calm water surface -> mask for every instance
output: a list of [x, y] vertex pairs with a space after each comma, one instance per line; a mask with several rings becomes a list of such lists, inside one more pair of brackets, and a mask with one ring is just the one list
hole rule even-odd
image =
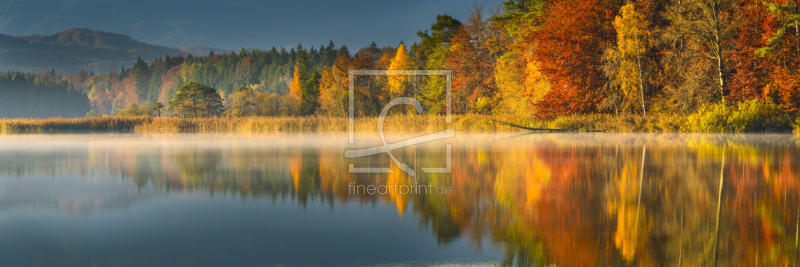
[[[0, 266], [271, 266], [364, 265], [701, 266], [796, 266], [800, 218], [800, 151], [798, 139], [790, 135], [642, 135], [590, 134], [468, 135], [395, 150], [393, 155], [418, 172], [412, 177], [399, 170], [385, 154], [347, 160], [344, 150], [382, 144], [379, 139], [359, 134], [357, 143], [349, 146], [346, 134], [88, 135], [0, 135]], [[451, 173], [425, 174], [420, 168], [446, 166], [445, 143], [452, 143]], [[349, 167], [391, 167], [393, 174], [350, 174]], [[387, 190], [370, 194], [357, 188], [419, 188], [415, 191]], [[420, 185], [444, 190], [419, 191]], [[389, 143], [406, 138], [395, 135]]]

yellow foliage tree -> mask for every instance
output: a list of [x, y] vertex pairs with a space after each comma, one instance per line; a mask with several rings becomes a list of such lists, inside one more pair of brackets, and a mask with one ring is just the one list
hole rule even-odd
[[[360, 57], [354, 58], [346, 55], [342, 55], [334, 61], [334, 63], [331, 67], [326, 66], [322, 68], [319, 86], [320, 97], [319, 98], [320, 107], [317, 111], [318, 114], [322, 114], [340, 116], [347, 116], [348, 112], [349, 82], [349, 70], [364, 70], [370, 68], [370, 58], [366, 57]], [[368, 92], [368, 88], [362, 88], [365, 86], [359, 83], [365, 76], [354, 76], [354, 106], [368, 99], [363, 93]]]
[[[404, 93], [407, 92], [410, 81], [410, 76], [404, 76], [392, 75], [388, 77], [388, 86], [390, 98], [398, 97]], [[412, 69], [412, 65], [408, 55], [408, 52], [406, 48], [403, 44], [400, 44], [394, 57], [391, 61], [388, 70], [408, 70]]]
[[525, 56], [526, 52], [522, 52], [523, 55], [518, 55], [521, 51], [512, 50], [499, 58], [496, 64], [494, 76], [498, 89], [499, 106], [493, 109], [494, 113], [506, 115], [529, 115], [535, 113], [534, 104], [542, 99], [549, 88], [549, 83], [545, 76], [538, 69], [539, 63]]
[[618, 111], [627, 112], [634, 112], [641, 110], [642, 114], [646, 116], [645, 93], [647, 67], [652, 65], [646, 55], [652, 44], [652, 38], [648, 26], [648, 22], [643, 14], [636, 12], [634, 4], [629, 3], [620, 8], [620, 15], [615, 18], [613, 25], [617, 33], [617, 48], [609, 51], [608, 56], [609, 61], [615, 66], [612, 82], [620, 99], [618, 105]]

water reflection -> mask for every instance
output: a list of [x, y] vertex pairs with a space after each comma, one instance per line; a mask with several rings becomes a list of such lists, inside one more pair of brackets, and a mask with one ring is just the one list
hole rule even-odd
[[[607, 266], [710, 266], [797, 265], [800, 194], [796, 175], [800, 172], [800, 149], [791, 135], [658, 135], [548, 134], [519, 136], [459, 135], [453, 145], [452, 174], [421, 174], [412, 178], [397, 170], [392, 174], [348, 174], [348, 164], [390, 166], [390, 160], [385, 155], [359, 159], [345, 159], [346, 136], [337, 134], [314, 135], [201, 135], [13, 136], [0, 139], [0, 223], [5, 209], [54, 209], [74, 217], [111, 210], [122, 211], [141, 200], [170, 194], [232, 197], [245, 201], [328, 206], [335, 214], [341, 205], [371, 206], [378, 204], [392, 207], [401, 219], [412, 214], [420, 230], [432, 235], [443, 248], [457, 241], [468, 241], [474, 249], [503, 247], [500, 263], [506, 265]], [[395, 150], [396, 157], [415, 168], [443, 165], [441, 143]], [[383, 194], [353, 194], [352, 186], [409, 186], [422, 184], [450, 188], [451, 194], [403, 194], [393, 190]]]

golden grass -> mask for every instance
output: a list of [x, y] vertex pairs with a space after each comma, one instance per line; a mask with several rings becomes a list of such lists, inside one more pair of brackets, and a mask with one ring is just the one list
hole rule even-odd
[[[316, 116], [296, 117], [225, 117], [203, 118], [151, 117], [146, 116], [130, 117], [106, 117], [68, 119], [60, 118], [38, 119], [20, 119], [0, 120], [0, 133], [8, 134], [21, 133], [95, 132], [228, 132], [289, 132], [312, 131], [348, 131], [348, 119], [344, 117]], [[385, 130], [410, 132], [440, 130], [447, 128], [445, 116], [413, 115], [415, 116], [390, 116], [386, 118], [384, 125]], [[475, 115], [453, 116], [452, 127], [458, 130], [482, 132], [499, 130], [491, 120], [498, 117]], [[356, 131], [375, 131], [377, 127], [377, 118], [373, 117], [355, 118], [354, 127]], [[515, 130], [506, 126], [505, 130]]]
[[[0, 119], [0, 133], [6, 134], [25, 133], [97, 132], [136, 132], [140, 133], [161, 132], [175, 133], [186, 132], [197, 132], [201, 133], [216, 132], [342, 132], [348, 131], [348, 119], [344, 117], [316, 116], [296, 117], [243, 117], [187, 118], [138, 116], [140, 117], [107, 117], [68, 119], [60, 118], [38, 119]], [[524, 131], [520, 129], [496, 124], [494, 120], [502, 121], [533, 128], [561, 129], [578, 132], [589, 131], [622, 132], [682, 132], [687, 130], [682, 127], [686, 124], [686, 117], [678, 115], [653, 115], [646, 117], [634, 115], [582, 115], [564, 116], [545, 121], [529, 117], [519, 117], [469, 114], [471, 115], [453, 115], [451, 124], [446, 124], [445, 116], [429, 115], [399, 115], [387, 117], [384, 126], [385, 131], [416, 132], [429, 132], [452, 128], [458, 131], [475, 132]], [[377, 117], [355, 118], [354, 127], [356, 131], [375, 131], [377, 127]]]
[[0, 120], [0, 133], [8, 134], [11, 133], [42, 133], [65, 132], [129, 132], [134, 130], [136, 126], [148, 123], [154, 119], [146, 116], [139, 117], [106, 117], [84, 118], [71, 119], [59, 118], [37, 119], [4, 119]]

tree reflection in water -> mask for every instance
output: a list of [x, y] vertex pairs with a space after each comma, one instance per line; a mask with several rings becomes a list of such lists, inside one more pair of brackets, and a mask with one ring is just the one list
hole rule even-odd
[[[414, 212], [421, 228], [430, 229], [442, 246], [458, 239], [468, 239], [478, 247], [487, 240], [505, 249], [504, 265], [606, 266], [779, 266], [797, 266], [798, 230], [800, 223], [800, 194], [797, 177], [800, 172], [800, 149], [791, 135], [626, 135], [604, 134], [542, 134], [503, 139], [487, 135], [460, 135], [453, 143], [452, 173], [409, 176], [393, 167], [394, 174], [348, 174], [348, 164], [389, 166], [391, 161], [385, 155], [359, 159], [344, 159], [345, 136], [332, 134], [322, 137], [314, 135], [280, 136], [112, 136], [98, 139], [65, 137], [42, 150], [7, 147], [0, 149], [0, 175], [7, 179], [31, 176], [73, 176], [85, 179], [110, 179], [136, 184], [137, 191], [92, 189], [96, 194], [79, 191], [75, 194], [46, 192], [20, 194], [0, 189], [0, 208], [24, 205], [49, 205], [67, 213], [83, 213], [116, 206], [114, 202], [130, 202], [139, 194], [152, 191], [193, 192], [240, 197], [247, 201], [294, 201], [302, 205], [324, 203], [334, 208], [338, 205], [370, 205], [381, 202], [395, 206], [400, 216]], [[452, 188], [452, 194], [352, 194], [347, 185], [431, 185]], [[442, 165], [441, 143], [395, 150], [397, 158], [416, 168]], [[31, 137], [6, 137], [5, 143], [17, 142]], [[118, 142], [117, 138], [132, 139], [136, 142]]]

